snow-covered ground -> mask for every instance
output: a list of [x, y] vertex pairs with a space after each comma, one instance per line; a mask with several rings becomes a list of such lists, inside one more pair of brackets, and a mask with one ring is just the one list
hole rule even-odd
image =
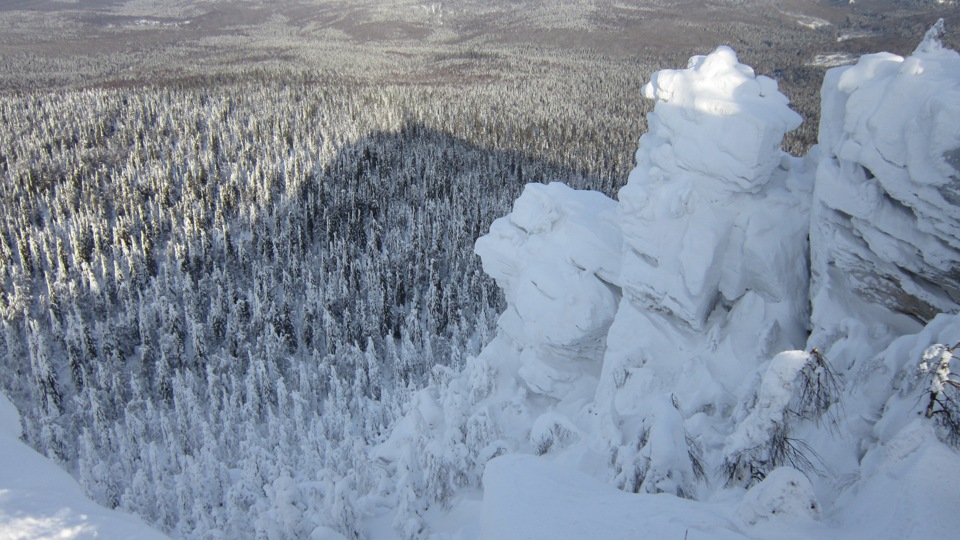
[[19, 440], [21, 427], [18, 411], [4, 395], [0, 393], [0, 537], [6, 540], [75, 539], [97, 538], [106, 539], [165, 539], [164, 535], [149, 527], [137, 517], [121, 512], [107, 509], [95, 503], [85, 496], [76, 480], [55, 464], [39, 454]]

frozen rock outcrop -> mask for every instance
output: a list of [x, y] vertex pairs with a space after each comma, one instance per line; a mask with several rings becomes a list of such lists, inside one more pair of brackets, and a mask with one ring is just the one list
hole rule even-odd
[[[508, 308], [499, 320], [499, 335], [459, 373], [422, 392], [410, 417], [421, 421], [398, 445], [444, 463], [443, 474], [426, 474], [427, 493], [450, 493], [443, 482], [458, 470], [464, 486], [484, 477], [484, 533], [495, 538], [571, 514], [581, 516], [595, 511], [539, 503], [563, 485], [584, 485], [577, 475], [584, 472], [627, 491], [672, 494], [718, 503], [754, 535], [784, 532], [786, 523], [803, 527], [797, 538], [902, 535], [938, 536], [960, 529], [960, 519], [943, 505], [960, 497], [953, 473], [938, 482], [929, 471], [960, 469], [956, 452], [944, 443], [943, 429], [921, 411], [931, 381], [915, 375], [925, 349], [933, 343], [955, 344], [960, 338], [960, 56], [939, 46], [936, 26], [912, 56], [868, 55], [856, 65], [828, 71], [824, 85], [820, 144], [805, 158], [790, 157], [778, 148], [782, 135], [800, 122], [773, 80], [757, 75], [728, 48], [692, 58], [687, 69], [658, 72], [643, 91], [657, 102], [636, 155], [637, 165], [616, 200], [557, 184], [528, 186], [509, 215], [496, 221], [475, 246], [485, 269], [505, 292]], [[693, 502], [660, 496], [643, 499], [644, 507], [668, 499], [675, 509]], [[544, 537], [583, 535], [565, 523]], [[739, 505], [730, 502], [736, 491], [751, 486]], [[914, 503], [929, 489], [935, 502]], [[541, 454], [539, 458], [500, 455], [513, 453]]]
[[[647, 446], [634, 439], [655, 425], [684, 434], [684, 417], [699, 412], [712, 419], [700, 423], [701, 429], [735, 407], [734, 391], [755, 368], [780, 350], [802, 347], [806, 336], [808, 203], [812, 187], [802, 161], [788, 156], [778, 148], [783, 135], [801, 121], [772, 79], [757, 75], [726, 46], [709, 55], [693, 57], [687, 69], [660, 71], [644, 89], [645, 96], [658, 100], [637, 153], [638, 164], [616, 202], [594, 192], [578, 192], [560, 184], [528, 185], [509, 215], [496, 221], [475, 246], [485, 269], [505, 292], [508, 306], [499, 321], [500, 333], [518, 347], [518, 378], [531, 393], [569, 402], [593, 400], [605, 439], [619, 450], [615, 459], [624, 485], [638, 484], [630, 479], [643, 471], [656, 475], [640, 451]], [[675, 402], [684, 414], [650, 416], [664, 401]]]
[[960, 305], [960, 54], [942, 48], [938, 38], [943, 23], [937, 23], [913, 54], [906, 58], [886, 53], [863, 56], [856, 65], [829, 70], [823, 84], [819, 150], [820, 154], [811, 219], [812, 287], [815, 335], [821, 344], [836, 340], [835, 331], [853, 313], [870, 313], [869, 319], [880, 321], [896, 333], [915, 330], [941, 312], [955, 312]]
[[598, 193], [575, 191], [561, 184], [528, 185], [509, 215], [496, 221], [475, 246], [485, 269], [505, 292], [508, 307], [499, 320], [500, 336], [488, 350], [514, 347], [509, 370], [516, 370], [500, 384], [501, 392], [519, 383], [525, 396], [511, 396], [511, 409], [536, 420], [528, 447], [542, 453], [568, 446], [573, 437], [610, 452], [618, 484], [627, 490], [666, 491], [692, 496], [701, 465], [699, 437], [728, 419], [743, 381], [777, 352], [803, 346], [806, 336], [808, 266], [806, 241], [812, 176], [802, 162], [778, 149], [783, 135], [801, 122], [772, 80], [739, 63], [732, 49], [721, 47], [711, 54], [692, 58], [687, 69], [658, 72], [643, 91], [658, 102], [650, 116], [650, 132], [641, 138], [635, 168], [616, 202]]
[[[783, 205], [792, 203], [770, 194], [783, 186], [786, 174], [780, 167], [786, 157], [779, 147], [784, 133], [797, 127], [801, 121], [771, 78], [755, 75], [751, 67], [739, 63], [733, 50], [722, 46], [709, 55], [692, 57], [686, 70], [661, 70], [643, 89], [645, 97], [656, 100], [655, 110], [648, 116], [649, 132], [641, 137], [636, 166], [619, 195], [619, 214], [625, 249], [621, 281], [630, 300], [648, 310], [668, 313], [699, 331], [723, 292], [729, 301], [739, 297], [747, 287], [775, 297], [786, 284], [776, 282], [782, 277], [794, 277], [798, 272], [779, 273], [774, 266], [785, 263], [774, 259], [769, 250], [757, 249], [779, 241], [778, 235], [790, 236], [793, 223], [783, 223]], [[747, 236], [765, 236], [763, 244], [745, 242]], [[744, 261], [744, 254], [752, 270], [735, 267]]]
[[807, 285], [807, 212], [811, 181], [800, 160], [791, 158], [778, 148], [784, 133], [801, 123], [772, 79], [757, 75], [724, 46], [709, 55], [692, 57], [687, 69], [658, 72], [644, 88], [644, 95], [658, 101], [648, 118], [650, 131], [641, 137], [636, 167], [619, 193], [618, 222], [623, 240], [620, 277], [623, 299], [607, 337], [607, 348], [596, 401], [605, 438], [621, 448], [616, 460], [634, 463], [634, 433], [642, 432], [645, 417], [661, 394], [673, 394], [688, 416], [700, 411], [707, 418], [730, 410], [735, 389], [760, 364], [781, 350], [800, 347], [804, 344]]
[[598, 192], [574, 190], [563, 184], [554, 183], [549, 185], [529, 184], [514, 205], [512, 213], [495, 221], [488, 234], [478, 240], [475, 248], [482, 261], [484, 271], [494, 278], [506, 295], [507, 308], [498, 321], [498, 328], [521, 349], [520, 376], [532, 392], [555, 397], [568, 396], [575, 385], [592, 394], [593, 386], [586, 379], [595, 381], [599, 373], [605, 337], [620, 298], [619, 287], [615, 285], [619, 272], [620, 234], [612, 219], [616, 206], [614, 201]]

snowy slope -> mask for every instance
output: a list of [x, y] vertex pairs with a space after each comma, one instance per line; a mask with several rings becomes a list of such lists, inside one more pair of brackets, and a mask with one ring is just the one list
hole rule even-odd
[[[779, 151], [780, 139], [800, 122], [773, 80], [756, 74], [727, 47], [691, 59], [687, 69], [657, 72], [643, 92], [657, 102], [637, 152], [637, 165], [616, 200], [557, 184], [528, 186], [509, 213], [475, 244], [485, 269], [504, 290], [508, 306], [499, 321], [499, 335], [458, 374], [445, 372], [414, 398], [410, 411], [375, 456], [387, 472], [401, 476], [407, 498], [393, 518], [403, 537], [518, 538], [812, 538], [947, 537], [959, 530], [960, 430], [951, 431], [946, 414], [960, 396], [947, 347], [959, 341], [960, 224], [955, 191], [960, 181], [960, 55], [940, 47], [937, 25], [909, 59], [886, 54], [864, 56], [856, 65], [829, 70], [824, 83], [820, 144], [802, 159]], [[463, 495], [483, 488], [482, 512], [475, 516], [476, 497]], [[440, 516], [460, 516], [460, 533]]]
[[0, 394], [0, 539], [72, 539], [95, 538], [140, 539], [144, 540], [167, 538], [134, 516], [101, 507], [86, 497], [73, 477], [20, 441], [20, 419], [17, 410], [4, 395]]
[[482, 517], [482, 539], [536, 539], [551, 540], [594, 538], [609, 540], [627, 540], [639, 538], [685, 538], [742, 539], [747, 537], [737, 532], [729, 504], [705, 505], [666, 495], [637, 496], [614, 489], [601, 481], [572, 469], [560, 466], [545, 459], [527, 455], [513, 455], [499, 458], [489, 463], [484, 476], [485, 501]]

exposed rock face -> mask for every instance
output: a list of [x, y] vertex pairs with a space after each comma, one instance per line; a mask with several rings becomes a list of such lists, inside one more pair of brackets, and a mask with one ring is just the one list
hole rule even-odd
[[941, 48], [937, 35], [941, 27], [935, 27], [911, 57], [905, 58], [885, 53], [863, 56], [856, 65], [828, 71], [822, 93], [823, 108], [819, 139], [820, 154], [811, 219], [814, 325], [820, 330], [837, 325], [848, 314], [860, 310], [850, 302], [871, 306], [891, 326], [911, 330], [911, 320], [926, 323], [940, 312], [955, 312], [960, 304], [960, 125], [960, 54]]

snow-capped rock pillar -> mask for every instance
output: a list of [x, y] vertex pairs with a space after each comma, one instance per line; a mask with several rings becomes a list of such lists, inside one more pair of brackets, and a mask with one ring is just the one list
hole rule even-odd
[[788, 107], [788, 99], [778, 91], [775, 80], [755, 75], [751, 67], [739, 63], [733, 50], [722, 46], [710, 55], [692, 57], [687, 69], [658, 71], [643, 89], [644, 97], [657, 100], [654, 111], [648, 115], [649, 132], [642, 137], [636, 157], [637, 165], [619, 194], [619, 212], [625, 244], [622, 284], [631, 299], [656, 311], [667, 311], [696, 329], [702, 328], [706, 318], [717, 299], [723, 272], [722, 260], [740, 206], [730, 203], [736, 194], [760, 192], [784, 157], [779, 145], [785, 133], [799, 126], [802, 118]]
[[709, 417], [722, 416], [735, 389], [751, 371], [777, 351], [804, 345], [808, 268], [806, 242], [811, 179], [800, 162], [778, 148], [784, 134], [799, 125], [801, 118], [788, 107], [788, 99], [778, 91], [776, 82], [739, 63], [733, 50], [722, 46], [710, 55], [692, 57], [687, 69], [658, 71], [642, 91], [657, 103], [648, 118], [649, 132], [640, 139], [636, 167], [619, 193], [617, 216], [622, 236], [620, 286], [624, 295], [607, 337], [604, 363], [595, 400], [603, 434], [611, 445], [623, 444], [622, 457], [645, 424], [654, 401], [672, 393], [688, 417], [700, 410]]
[[604, 337], [617, 309], [619, 290], [613, 282], [619, 272], [620, 237], [612, 219], [617, 203], [599, 192], [573, 190], [560, 182], [547, 185], [529, 184], [514, 205], [512, 213], [495, 221], [488, 234], [477, 240], [475, 250], [481, 258], [484, 271], [494, 278], [505, 294], [507, 306], [498, 323], [500, 332], [511, 339], [522, 352], [519, 376], [532, 392], [561, 399], [568, 397], [575, 387], [581, 387], [580, 393], [593, 393], [600, 368]]

